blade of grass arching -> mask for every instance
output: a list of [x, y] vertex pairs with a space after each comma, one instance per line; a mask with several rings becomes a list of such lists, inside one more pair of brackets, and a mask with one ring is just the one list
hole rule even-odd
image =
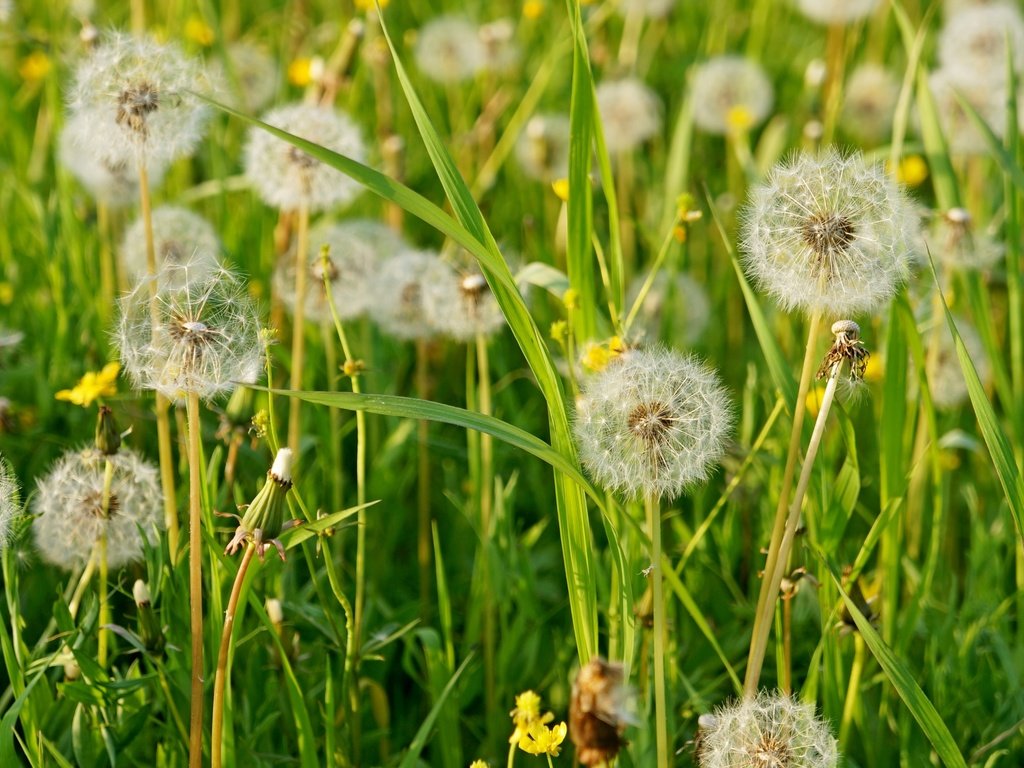
[[917, 75], [917, 105], [920, 118], [920, 130], [932, 178], [934, 191], [939, 208], [944, 212], [961, 206], [958, 184], [948, 151], [948, 146], [942, 130], [936, 104], [928, 82], [928, 75], [923, 67], [919, 67]]
[[400, 763], [398, 768], [415, 768], [419, 763], [419, 757], [425, 745], [443, 706], [458, 680], [472, 658], [470, 654], [457, 669], [439, 695], [430, 711], [418, 730], [409, 746], [408, 750]]
[[967, 768], [967, 764], [948, 729], [931, 702], [917, 683], [913, 674], [883, 641], [869, 621], [843, 588], [840, 576], [834, 564], [826, 561], [833, 580], [862, 637], [895, 689], [947, 768]]
[[982, 346], [988, 358], [992, 373], [992, 379], [997, 396], [1008, 410], [1012, 409], [1014, 403], [1010, 379], [1003, 356], [1003, 347], [996, 335], [996, 330], [992, 321], [993, 315], [989, 294], [980, 275], [975, 270], [960, 275], [961, 283], [964, 287], [979, 336], [982, 342]]
[[928, 38], [929, 22], [935, 6], [928, 9], [916, 33], [905, 11], [899, 3], [893, 2], [892, 6], [902, 37], [905, 50], [908, 51], [906, 67], [894, 114], [893, 125], [890, 147], [890, 167], [894, 174], [899, 166], [910, 113], [910, 107], [914, 89], [914, 85], [925, 40]]
[[[618, 199], [611, 161], [607, 148], [593, 84], [588, 58], [587, 73], [590, 80], [593, 103], [595, 147], [602, 181], [602, 187], [608, 212], [608, 232], [610, 256], [607, 266], [607, 278], [605, 288], [608, 295], [609, 310], [614, 326], [618, 328], [624, 307], [625, 298], [624, 275], [624, 259], [622, 243]], [[586, 46], [585, 36], [582, 45]]]
[[[959, 90], [953, 91], [961, 107], [982, 136], [989, 152], [996, 160], [1004, 174], [1020, 189], [1024, 189], [1024, 170], [1015, 161], [1015, 153], [1011, 147], [1005, 146], [1001, 140], [971, 103], [965, 98]], [[1008, 130], [1008, 135], [1013, 137], [1008, 141], [1016, 143], [1018, 130], [1014, 122], [1012, 130]], [[1010, 97], [1015, 111], [1016, 111], [1016, 98]]]
[[[421, 628], [414, 632], [415, 638], [419, 640], [423, 655], [427, 688], [431, 698], [436, 703], [451, 695], [451, 689], [447, 684], [454, 671], [454, 664], [450, 664], [442, 639], [437, 631], [431, 628]], [[463, 768], [460, 740], [458, 702], [454, 701], [452, 706], [439, 708], [436, 723], [436, 735], [431, 752], [432, 764], [444, 768]]]
[[1020, 201], [1024, 184], [1014, 181], [1013, 171], [1021, 171], [1020, 133], [1017, 129], [1019, 112], [1018, 95], [1018, 78], [1012, 57], [1014, 47], [1007, 44], [1007, 102], [1006, 151], [1008, 163], [1000, 163], [1004, 173], [1005, 241], [1006, 246], [1005, 261], [1007, 289], [1007, 309], [1009, 326], [1010, 364], [1016, 458], [1018, 469], [1024, 473], [1024, 299], [1021, 288], [1021, 264], [1022, 246], [1021, 216]]

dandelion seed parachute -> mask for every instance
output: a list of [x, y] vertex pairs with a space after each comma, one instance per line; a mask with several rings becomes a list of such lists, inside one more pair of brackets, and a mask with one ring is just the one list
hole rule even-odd
[[725, 134], [737, 128], [752, 128], [763, 122], [770, 114], [774, 104], [774, 92], [771, 82], [761, 66], [755, 62], [742, 56], [726, 55], [713, 58], [701, 65], [694, 74], [692, 85], [692, 99], [695, 124], [704, 131], [715, 134]]
[[12, 525], [20, 513], [20, 499], [19, 486], [16, 478], [4, 456], [0, 453], [0, 552], [4, 549], [11, 540], [12, 532]]
[[525, 174], [530, 178], [547, 183], [568, 177], [570, 133], [570, 119], [564, 115], [534, 115], [527, 124], [522, 134], [518, 137], [516, 145], [516, 157]]
[[385, 333], [403, 340], [425, 339], [433, 335], [433, 330], [427, 321], [423, 307], [424, 279], [429, 269], [439, 258], [436, 254], [424, 251], [405, 251], [385, 261], [371, 283], [372, 302], [369, 308], [370, 315]]
[[504, 324], [504, 317], [483, 275], [476, 271], [465, 271], [455, 268], [439, 258], [433, 260], [426, 268], [421, 278], [423, 314], [430, 326], [439, 333], [460, 341], [470, 341], [480, 334], [487, 336], [497, 332]]
[[444, 84], [452, 84], [471, 79], [482, 71], [487, 61], [487, 51], [478, 26], [462, 16], [440, 16], [430, 21], [419, 30], [414, 51], [414, 58], [421, 71], [432, 80]]
[[[220, 269], [221, 244], [211, 224], [197, 214], [179, 206], [159, 206], [152, 211], [152, 229], [158, 270], [167, 265], [189, 266], [188, 275], [192, 280]], [[140, 219], [127, 228], [123, 236], [120, 251], [123, 263], [133, 283], [148, 274], [148, 262], [144, 220]], [[187, 272], [181, 270], [180, 276], [184, 278]]]
[[608, 151], [612, 153], [630, 151], [657, 135], [661, 129], [661, 103], [659, 97], [641, 81], [635, 78], [626, 78], [621, 80], [601, 83], [596, 90], [596, 97]]
[[847, 133], [860, 140], [869, 143], [876, 143], [886, 138], [891, 131], [896, 104], [899, 94], [899, 84], [894, 76], [885, 68], [875, 64], [864, 64], [853, 71], [846, 84], [843, 111], [842, 126]]
[[[100, 537], [106, 533], [108, 565], [115, 568], [142, 558], [144, 543], [154, 544], [163, 525], [162, 499], [157, 468], [130, 449], [123, 449], [109, 457], [94, 449], [68, 452], [57, 461], [47, 476], [40, 481], [32, 503], [34, 515], [33, 532], [37, 547], [45, 560], [63, 568], [80, 567], [89, 560]], [[114, 466], [108, 517], [102, 514], [102, 499], [106, 461], [109, 458]]]

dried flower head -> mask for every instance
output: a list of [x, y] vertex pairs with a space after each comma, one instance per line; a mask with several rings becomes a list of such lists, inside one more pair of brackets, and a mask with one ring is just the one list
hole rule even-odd
[[864, 64], [854, 70], [847, 81], [842, 116], [842, 125], [845, 131], [862, 141], [870, 143], [876, 143], [886, 138], [891, 131], [895, 109], [900, 87], [896, 79], [890, 71], [876, 64]]
[[424, 315], [431, 327], [439, 333], [460, 341], [470, 341], [480, 334], [486, 336], [493, 334], [504, 326], [504, 317], [494, 297], [486, 280], [480, 272], [472, 269], [458, 269], [439, 259], [434, 259], [422, 275], [422, 304]]
[[577, 761], [584, 766], [597, 766], [611, 763], [626, 742], [623, 736], [627, 724], [634, 719], [627, 706], [632, 695], [624, 684], [624, 670], [621, 664], [610, 663], [596, 656], [580, 669], [573, 684], [569, 713], [569, 735], [577, 750]]
[[211, 81], [221, 83], [223, 87], [226, 103], [250, 114], [265, 108], [275, 98], [281, 78], [281, 67], [262, 47], [243, 41], [234, 41], [225, 48], [226, 58], [215, 59], [210, 65]]
[[286, 559], [284, 547], [277, 537], [284, 531], [294, 526], [298, 521], [285, 521], [286, 497], [292, 486], [291, 466], [292, 462], [292, 450], [287, 448], [282, 448], [278, 452], [262, 488], [252, 502], [246, 508], [233, 537], [226, 547], [225, 554], [234, 555], [243, 544], [250, 543], [255, 546], [258, 556], [263, 559], [266, 549], [273, 544], [282, 561]]
[[[32, 504], [34, 514], [33, 531], [37, 547], [46, 561], [64, 568], [73, 568], [86, 564], [101, 536], [106, 535], [108, 565], [116, 568], [142, 557], [144, 543], [154, 544], [164, 521], [157, 468], [130, 449], [122, 449], [109, 457], [92, 448], [68, 452], [57, 461], [47, 476], [40, 480]], [[104, 510], [103, 495], [106, 460], [113, 464], [113, 476], [108, 503]]]
[[840, 320], [833, 323], [831, 330], [835, 338], [817, 372], [817, 379], [838, 376], [844, 363], [848, 364], [849, 380], [856, 382], [863, 381], [870, 355], [860, 338], [860, 327], [856, 322], [849, 320]]
[[870, 15], [879, 6], [879, 0], [797, 0], [797, 5], [800, 11], [810, 20], [823, 25], [843, 25], [858, 21]]
[[944, 25], [938, 40], [938, 61], [942, 69], [949, 71], [956, 82], [966, 86], [975, 84], [984, 85], [993, 81], [1004, 82], [1006, 75], [1008, 41], [1013, 55], [1015, 69], [1019, 72], [1024, 68], [1024, 17], [1019, 9], [1011, 5], [994, 4], [963, 9]]
[[[707, 329], [711, 316], [711, 303], [705, 288], [687, 274], [671, 275], [663, 270], [655, 278], [645, 297], [630, 333], [631, 338], [653, 342], [662, 340], [673, 346], [689, 347], [696, 343]], [[627, 307], [632, 306], [642, 287], [643, 279], [638, 277], [631, 284], [627, 293], [628, 297]]]
[[12, 525], [19, 516], [21, 507], [19, 486], [16, 478], [5, 457], [0, 453], [0, 552], [6, 547], [12, 538]]
[[[365, 313], [375, 298], [370, 289], [371, 282], [384, 262], [390, 257], [409, 248], [396, 232], [382, 223], [369, 220], [351, 220], [339, 223], [321, 222], [311, 229], [309, 235], [310, 250], [308, 288], [306, 293], [305, 312], [307, 319], [317, 322], [332, 320], [324, 284], [325, 274], [329, 281], [333, 302], [340, 319], [350, 319]], [[295, 260], [292, 253], [280, 260], [274, 275], [275, 290], [289, 312], [295, 313]], [[321, 254], [325, 245], [328, 249], [326, 265]]]
[[600, 485], [633, 496], [641, 493], [661, 497], [675, 497], [687, 486], [706, 479], [711, 467], [722, 455], [732, 420], [730, 405], [716, 373], [695, 359], [672, 351], [654, 350], [631, 350], [615, 358], [607, 367], [584, 382], [577, 406], [575, 433], [582, 463]]
[[701, 768], [834, 768], [838, 763], [837, 744], [827, 724], [816, 718], [814, 704], [804, 704], [784, 694], [762, 692], [754, 698], [749, 698], [718, 709], [713, 716], [702, 716], [698, 762]]
[[464, 17], [445, 15], [431, 20], [419, 30], [414, 51], [415, 60], [421, 71], [431, 79], [439, 83], [452, 84], [471, 79], [482, 71], [487, 61], [487, 52], [478, 26]]
[[657, 94], [637, 78], [626, 78], [621, 80], [604, 82], [596, 88], [596, 97], [607, 148], [610, 153], [631, 151], [656, 135], [661, 131], [661, 102]]
[[615, 7], [622, 16], [636, 15], [651, 18], [663, 18], [667, 16], [676, 4], [676, 0], [619, 0]]
[[771, 82], [761, 66], [756, 62], [741, 56], [726, 55], [713, 58], [700, 66], [694, 74], [692, 84], [692, 99], [695, 124], [706, 132], [717, 134], [725, 134], [754, 128], [765, 120], [770, 114], [774, 104], [774, 92]]
[[68, 105], [72, 116], [85, 121], [92, 129], [78, 136], [80, 149], [107, 163], [123, 163], [134, 168], [140, 152], [144, 154], [147, 164], [159, 167], [193, 151], [201, 136], [208, 110], [192, 91], [203, 89], [206, 81], [200, 65], [184, 56], [176, 46], [114, 32], [107, 36], [78, 66], [68, 93]]
[[[179, 206], [159, 206], [152, 211], [152, 225], [157, 271], [168, 265], [189, 265], [188, 278], [194, 279], [219, 269], [221, 244], [211, 224], [199, 215]], [[123, 236], [120, 249], [123, 264], [132, 282], [137, 281], [148, 274], [148, 262], [145, 229], [145, 222], [140, 218], [127, 228]]]
[[[237, 382], [255, 382], [263, 365], [264, 342], [256, 309], [239, 277], [224, 268], [193, 277], [190, 265], [167, 265], [156, 276], [144, 279], [119, 302], [120, 318], [115, 340], [126, 372], [136, 387], [156, 390], [171, 399], [179, 399], [190, 392], [208, 400], [233, 389]], [[155, 312], [151, 311], [150, 296], [154, 288], [156, 293]]]
[[868, 165], [860, 155], [847, 155], [831, 149], [821, 156], [802, 153], [776, 166], [766, 181], [755, 188], [744, 214], [742, 241], [747, 272], [785, 308], [849, 316], [874, 310], [894, 293], [907, 275], [918, 230], [917, 211], [880, 165]]
[[423, 299], [425, 290], [424, 279], [429, 269], [439, 258], [436, 254], [424, 251], [404, 251], [385, 261], [372, 281], [370, 292], [373, 298], [369, 311], [372, 318], [384, 332], [399, 339], [408, 340], [428, 338], [434, 332], [425, 317]]
[[955, 208], [935, 217], [925, 236], [929, 251], [933, 258], [947, 268], [963, 270], [989, 270], [998, 263], [1003, 255], [1003, 246], [988, 231], [975, 229], [973, 218], [965, 209]]
[[[346, 175], [322, 163], [296, 147], [255, 126], [250, 130], [244, 153], [245, 174], [261, 197], [268, 205], [285, 210], [296, 210], [305, 205], [312, 211], [349, 204], [361, 191], [361, 186]], [[367, 153], [360, 129], [347, 114], [329, 107], [307, 104], [292, 104], [272, 110], [262, 117], [264, 122], [359, 162], [365, 162]]]
[[570, 119], [564, 115], [534, 115], [527, 124], [524, 131], [518, 138], [516, 146], [516, 157], [525, 174], [530, 178], [547, 183], [568, 177], [568, 171], [570, 134]]
[[[982, 155], [989, 151], [985, 137], [964, 109], [957, 94], [970, 104], [999, 138], [1004, 138], [1006, 123], [1006, 94], [1002, 82], [986, 81], [972, 84], [958, 81], [954, 72], [941, 68], [928, 77], [928, 84], [934, 98], [941, 126], [951, 152], [958, 155]], [[919, 122], [919, 115], [914, 112], [915, 121]]]

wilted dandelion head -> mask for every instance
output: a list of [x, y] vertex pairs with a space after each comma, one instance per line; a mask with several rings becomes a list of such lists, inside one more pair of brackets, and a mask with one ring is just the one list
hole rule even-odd
[[609, 764], [626, 743], [623, 734], [627, 725], [635, 719], [631, 709], [632, 692], [624, 683], [624, 669], [621, 664], [610, 663], [599, 657], [595, 657], [580, 669], [573, 684], [569, 712], [569, 735], [577, 750], [577, 761], [583, 766], [597, 766]]
[[596, 96], [608, 151], [612, 153], [630, 151], [658, 134], [661, 128], [661, 102], [656, 93], [637, 78], [627, 78], [620, 80], [601, 83], [596, 90]]
[[0, 453], [0, 552], [6, 547], [12, 536], [12, 524], [20, 514], [20, 494], [18, 482], [10, 466], [4, 456]]
[[694, 74], [692, 85], [692, 97], [694, 121], [699, 128], [714, 134], [724, 134], [753, 128], [763, 122], [770, 114], [774, 103], [774, 89], [763, 68], [756, 62], [741, 56], [725, 55], [713, 58], [700, 66]]
[[970, 214], [965, 209], [955, 208], [935, 217], [925, 236], [929, 251], [933, 258], [948, 268], [963, 270], [984, 270], [992, 268], [1003, 256], [1003, 247], [990, 233], [976, 228]]
[[723, 452], [732, 420], [730, 405], [716, 373], [692, 357], [665, 350], [631, 350], [614, 359], [607, 367], [584, 382], [577, 404], [575, 434], [583, 465], [600, 485], [633, 497], [640, 494], [674, 498], [688, 485], [704, 480]]
[[[1000, 81], [986, 81], [971, 83], [959, 81], [953, 71], [941, 69], [932, 73], [927, 80], [934, 99], [940, 122], [951, 153], [959, 155], [979, 155], [988, 153], [988, 145], [984, 136], [964, 109], [958, 97], [957, 93], [969, 103], [998, 137], [1004, 137], [1006, 122], [1006, 100], [1005, 89]], [[919, 119], [915, 111], [915, 119]]]
[[846, 84], [841, 124], [846, 132], [864, 142], [876, 143], [887, 137], [891, 131], [895, 109], [900, 87], [895, 77], [885, 68], [875, 64], [864, 64], [853, 71]]
[[[705, 287], [686, 274], [670, 275], [666, 272], [660, 272], [655, 278], [644, 299], [629, 338], [653, 342], [661, 340], [673, 346], [690, 346], [697, 342], [707, 328], [711, 317], [711, 305]], [[638, 276], [631, 284], [627, 293], [628, 299], [627, 306], [631, 307], [641, 290], [644, 279]]]
[[533, 179], [547, 183], [567, 177], [568, 173], [570, 135], [570, 120], [566, 115], [536, 115], [531, 118], [518, 138], [516, 146], [516, 157], [525, 175]]
[[[136, 387], [155, 390], [175, 401], [192, 392], [209, 400], [233, 389], [237, 382], [255, 382], [263, 365], [264, 344], [256, 309], [239, 277], [225, 268], [196, 276], [189, 265], [166, 265], [156, 276], [145, 278], [119, 302], [120, 317], [115, 341], [120, 350], [122, 365]], [[155, 313], [151, 311], [150, 296], [154, 286], [156, 292]]]
[[[350, 203], [362, 191], [360, 185], [344, 174], [322, 163], [296, 147], [255, 126], [250, 130], [244, 153], [245, 174], [261, 197], [268, 205], [285, 210], [296, 210], [305, 205], [314, 211]], [[365, 162], [367, 153], [360, 129], [346, 113], [329, 107], [307, 104], [292, 104], [272, 110], [262, 117], [264, 122], [359, 162]]]
[[445, 84], [457, 83], [474, 77], [483, 70], [487, 60], [487, 53], [477, 25], [462, 16], [445, 16], [434, 18], [418, 31], [414, 52], [415, 60], [421, 71], [434, 81]]
[[[308, 283], [305, 305], [305, 316], [316, 323], [332, 319], [324, 283], [325, 274], [329, 281], [333, 303], [340, 319], [345, 320], [364, 314], [375, 298], [370, 289], [372, 280], [383, 263], [390, 257], [407, 249], [406, 244], [394, 230], [379, 222], [368, 220], [353, 220], [338, 223], [320, 222], [309, 231], [310, 249]], [[295, 291], [295, 260], [293, 254], [288, 254], [279, 263], [274, 275], [275, 290], [289, 312], [294, 313], [296, 300]], [[323, 245], [329, 249], [326, 265], [321, 256]]]
[[[929, 391], [935, 408], [944, 411], [956, 408], [968, 401], [969, 394], [952, 335], [944, 318], [939, 318], [942, 327], [935, 333], [924, 335], [931, 343], [925, 350], [926, 364], [925, 368]], [[980, 336], [972, 324], [963, 317], [955, 317], [954, 321], [968, 354], [982, 382], [988, 382], [991, 377], [991, 365]], [[911, 363], [910, 370], [911, 377], [914, 369]]]
[[1013, 55], [1015, 69], [1019, 72], [1024, 68], [1024, 17], [1019, 9], [1011, 5], [994, 4], [963, 9], [946, 22], [940, 34], [938, 44], [938, 61], [941, 68], [950, 72], [954, 80], [967, 86], [974, 84], [986, 85], [994, 81], [1003, 82], [1006, 76], [1007, 56], [1007, 40]]
[[863, 19], [872, 13], [878, 6], [880, 0], [796, 0], [797, 8], [810, 20], [823, 25], [845, 25]]
[[425, 270], [421, 278], [423, 311], [428, 323], [437, 332], [460, 341], [470, 341], [480, 334], [486, 336], [498, 331], [504, 324], [504, 317], [483, 275], [478, 270], [457, 268], [440, 259], [434, 259]]
[[499, 73], [506, 73], [515, 69], [521, 58], [521, 51], [515, 40], [516, 26], [510, 18], [502, 18], [483, 25], [479, 29], [479, 37], [483, 46], [484, 54], [484, 68], [489, 71]]
[[199, 64], [185, 57], [176, 46], [112, 32], [78, 66], [68, 93], [70, 115], [85, 120], [91, 129], [79, 136], [81, 149], [109, 163], [122, 162], [134, 167], [140, 151], [144, 152], [147, 163], [158, 167], [192, 152], [200, 138], [208, 110], [191, 91], [204, 89], [205, 78]]
[[622, 16], [637, 15], [652, 18], [663, 18], [668, 15], [676, 4], [676, 0], [618, 0], [615, 7]]
[[746, 270], [783, 308], [826, 312], [838, 317], [874, 310], [894, 293], [908, 272], [918, 230], [917, 211], [880, 165], [868, 165], [860, 155], [846, 155], [831, 149], [819, 157], [804, 152], [774, 167], [766, 181], [754, 188], [744, 214], [742, 240]]
[[[166, 265], [189, 265], [189, 271], [175, 273], [180, 277], [194, 279], [220, 268], [221, 244], [211, 224], [200, 216], [184, 208], [176, 206], [159, 206], [152, 211], [152, 225], [156, 259], [158, 271]], [[144, 220], [140, 219], [127, 228], [123, 236], [120, 250], [123, 263], [132, 282], [136, 282], [148, 273], [148, 262]]]
[[[106, 534], [108, 565], [118, 567], [142, 558], [144, 542], [155, 543], [163, 520], [160, 485], [157, 468], [130, 449], [122, 449], [109, 457], [92, 448], [65, 453], [55, 464], [47, 476], [40, 481], [32, 505], [34, 515], [33, 532], [37, 547], [46, 561], [64, 568], [82, 566], [89, 560], [100, 537]], [[113, 477], [108, 506], [104, 513], [103, 494], [106, 459], [113, 464]]]
[[814, 704], [804, 704], [784, 694], [762, 692], [755, 698], [746, 699], [718, 709], [713, 716], [701, 718], [700, 747], [698, 751], [698, 761], [701, 768], [834, 768], [838, 763], [837, 744], [827, 724], [816, 718]]
[[428, 271], [440, 258], [432, 252], [411, 250], [402, 252], [386, 260], [380, 267], [371, 283], [372, 302], [369, 307], [370, 315], [384, 332], [399, 339], [408, 340], [429, 338], [434, 331], [427, 321], [424, 310], [424, 280]]
[[217, 58], [210, 64], [211, 80], [221, 85], [226, 103], [250, 114], [265, 108], [273, 99], [276, 94], [281, 76], [281, 68], [265, 49], [254, 44], [243, 41], [234, 41], [226, 46], [226, 58]]

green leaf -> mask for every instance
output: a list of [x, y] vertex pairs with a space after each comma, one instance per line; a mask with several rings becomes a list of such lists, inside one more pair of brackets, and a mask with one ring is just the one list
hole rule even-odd
[[418, 730], [398, 768], [416, 768], [420, 754], [425, 745], [430, 732], [454, 686], [472, 658], [471, 654], [466, 658], [455, 672], [439, 695], [430, 711]]

